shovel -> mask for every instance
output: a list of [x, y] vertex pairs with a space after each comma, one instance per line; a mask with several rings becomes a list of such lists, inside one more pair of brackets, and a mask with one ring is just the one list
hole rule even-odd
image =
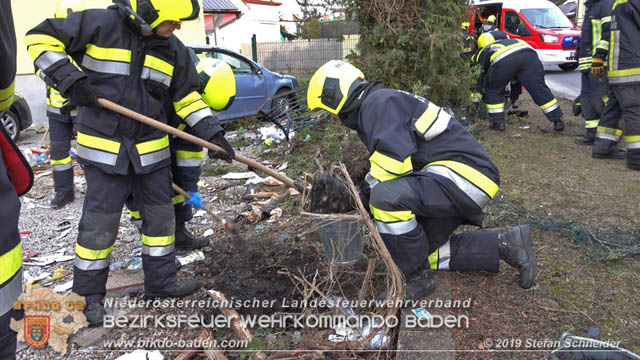
[[[99, 98], [98, 103], [105, 108], [125, 116], [166, 132], [170, 134], [193, 143], [204, 147], [212, 151], [225, 151], [221, 147], [168, 125], [141, 114], [117, 104], [103, 98]], [[234, 159], [251, 167], [251, 168], [259, 170], [275, 178], [283, 183], [287, 186], [295, 189], [301, 192], [303, 191], [303, 184], [295, 182], [290, 178], [271, 169], [258, 162], [236, 153]]]
[[[235, 223], [227, 219], [226, 217], [218, 215], [214, 213], [206, 207], [202, 208], [213, 218], [222, 224], [226, 230], [233, 234], [236, 239], [238, 245], [244, 245], [244, 240], [240, 234], [239, 230]], [[183, 189], [174, 183], [172, 183], [173, 189], [178, 193], [182, 195], [187, 199], [191, 199], [191, 195]]]

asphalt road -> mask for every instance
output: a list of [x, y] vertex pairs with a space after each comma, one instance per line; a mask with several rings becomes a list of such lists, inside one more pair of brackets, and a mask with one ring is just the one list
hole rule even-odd
[[552, 91], [556, 96], [563, 97], [572, 100], [580, 94], [581, 82], [581, 74], [578, 70], [572, 71], [565, 71], [561, 70], [556, 66], [545, 66], [545, 73], [546, 71], [545, 81]]

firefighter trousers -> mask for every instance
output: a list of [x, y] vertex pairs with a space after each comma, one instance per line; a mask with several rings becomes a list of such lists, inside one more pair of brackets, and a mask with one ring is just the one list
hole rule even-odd
[[[466, 196], [451, 181], [436, 174], [426, 173], [420, 176], [407, 176], [376, 184], [371, 190], [370, 203], [378, 230], [395, 263], [405, 275], [428, 266], [435, 269], [468, 271], [473, 270], [482, 270], [497, 272], [499, 264], [498, 235], [496, 232], [468, 232], [450, 236], [457, 227], [464, 223], [469, 216], [473, 216], [482, 211], [476, 204], [470, 206], [471, 198], [467, 204], [456, 200]], [[443, 186], [442, 182], [450, 182], [452, 187]], [[452, 190], [460, 193], [451, 194]]]
[[146, 291], [157, 291], [174, 284], [176, 280], [174, 234], [175, 226], [174, 213], [171, 201], [172, 190], [170, 168], [166, 166], [143, 175], [135, 174], [132, 167], [127, 175], [108, 174], [89, 164], [85, 164], [84, 169], [87, 182], [87, 188], [76, 247], [73, 291], [86, 298], [87, 303], [100, 301], [106, 293], [106, 284], [109, 270], [110, 256], [117, 235], [122, 208], [128, 196], [132, 191], [142, 219], [142, 257]]
[[69, 153], [71, 146], [73, 123], [70, 115], [54, 114], [48, 113], [49, 130], [51, 145], [50, 151], [51, 163], [53, 171], [54, 188], [56, 192], [67, 192], [73, 190], [73, 168], [72, 159]]
[[581, 79], [581, 87], [580, 100], [583, 118], [585, 119], [585, 129], [589, 132], [593, 132], [594, 135], [604, 109], [606, 99], [608, 90], [608, 82], [606, 77], [596, 77], [592, 75], [590, 71], [582, 72]]
[[541, 109], [547, 118], [551, 121], [561, 120], [563, 114], [558, 102], [545, 82], [545, 75], [543, 66], [537, 57], [529, 51], [522, 51], [511, 54], [498, 62], [490, 66], [485, 79], [484, 93], [490, 122], [505, 122], [505, 105], [504, 101], [505, 95], [505, 88], [514, 78], [526, 88], [535, 102]]
[[611, 85], [609, 88], [608, 101], [597, 129], [596, 138], [592, 150], [594, 154], [606, 154], [612, 151], [621, 137], [623, 132], [620, 127], [620, 119], [624, 120], [624, 139], [627, 150], [627, 167], [636, 170], [640, 170], [640, 95], [640, 84], [628, 84], [623, 85]]

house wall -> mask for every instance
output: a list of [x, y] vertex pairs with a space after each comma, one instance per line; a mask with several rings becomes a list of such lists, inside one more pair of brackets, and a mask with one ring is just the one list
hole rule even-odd
[[[18, 64], [18, 74], [32, 74], [34, 70], [32, 60], [29, 56], [24, 45], [24, 37], [27, 31], [40, 23], [45, 19], [54, 16], [57, 1], [53, 0], [11, 0], [11, 2], [18, 45], [17, 66]], [[175, 33], [180, 39], [186, 42], [194, 42], [203, 43], [205, 40], [205, 25], [202, 10], [199, 19], [195, 21], [184, 22], [181, 29]], [[83, 0], [89, 8], [105, 8], [113, 3], [111, 0]], [[202, 0], [199, 1], [202, 7]]]

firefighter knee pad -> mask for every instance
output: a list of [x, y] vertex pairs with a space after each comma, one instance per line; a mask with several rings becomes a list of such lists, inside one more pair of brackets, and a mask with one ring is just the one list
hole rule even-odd
[[52, 141], [51, 143], [50, 154], [52, 159], [56, 160], [60, 160], [68, 157], [71, 146], [70, 141]]
[[152, 236], [165, 236], [174, 234], [175, 228], [175, 219], [174, 208], [171, 202], [163, 205], [144, 205], [144, 211], [141, 213], [143, 218], [143, 233]]
[[404, 179], [400, 178], [400, 179], [393, 180], [379, 183], [372, 188], [370, 194], [370, 205], [377, 209], [394, 211], [399, 210], [408, 210], [406, 209], [400, 209], [403, 198], [408, 197], [414, 197], [415, 195], [412, 189]]

